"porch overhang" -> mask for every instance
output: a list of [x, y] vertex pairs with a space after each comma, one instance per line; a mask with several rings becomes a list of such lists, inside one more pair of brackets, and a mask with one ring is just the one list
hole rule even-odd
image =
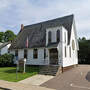
[[51, 43], [47, 45], [46, 48], [50, 49], [53, 48], [57, 48], [59, 43]]

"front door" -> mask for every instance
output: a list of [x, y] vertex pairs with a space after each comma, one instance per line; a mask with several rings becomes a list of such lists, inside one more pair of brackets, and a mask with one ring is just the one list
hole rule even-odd
[[52, 48], [54, 49], [50, 49], [49, 52], [50, 58], [49, 58], [51, 66], [52, 65], [57, 65], [58, 63], [58, 53], [57, 48]]

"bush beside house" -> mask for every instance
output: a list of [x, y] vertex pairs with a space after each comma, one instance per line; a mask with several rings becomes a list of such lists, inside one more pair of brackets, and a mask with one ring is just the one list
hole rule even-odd
[[14, 56], [11, 54], [5, 54], [1, 56], [0, 57], [0, 67], [13, 66], [13, 60]]

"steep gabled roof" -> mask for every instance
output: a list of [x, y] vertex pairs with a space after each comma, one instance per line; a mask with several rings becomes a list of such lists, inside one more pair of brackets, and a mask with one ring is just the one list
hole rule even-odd
[[49, 28], [59, 26], [63, 26], [68, 32], [68, 45], [70, 41], [71, 31], [72, 25], [74, 16], [72, 15], [68, 15], [70, 16], [66, 16], [59, 18], [55, 18], [57, 19], [50, 20], [35, 24], [25, 26], [23, 30], [18, 34], [17, 38], [13, 41], [11, 46], [10, 49], [19, 49], [26, 48], [25, 46], [26, 44], [26, 40], [28, 36], [29, 44], [29, 48], [30, 48], [45, 47], [46, 43], [46, 28]]

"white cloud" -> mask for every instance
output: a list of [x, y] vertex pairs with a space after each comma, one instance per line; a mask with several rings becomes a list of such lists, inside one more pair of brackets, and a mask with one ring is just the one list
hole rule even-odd
[[[20, 28], [20, 24], [24, 23], [23, 24], [25, 25], [34, 23], [44, 21], [46, 20], [55, 18], [70, 14], [74, 13], [73, 14], [75, 15], [75, 19], [78, 33], [79, 36], [87, 35], [85, 36], [89, 37], [88, 32], [89, 34], [90, 13], [89, 14], [90, 8], [89, 6], [90, 0], [84, 1], [86, 0], [43, 0], [45, 1], [41, 0], [0, 0], [0, 18], [1, 22], [0, 23], [1, 27], [5, 28], [6, 29], [14, 29], [14, 32], [18, 32]], [[85, 33], [83, 35], [83, 32], [87, 32]]]
[[0, 32], [5, 32], [6, 29], [4, 27], [0, 26]]

